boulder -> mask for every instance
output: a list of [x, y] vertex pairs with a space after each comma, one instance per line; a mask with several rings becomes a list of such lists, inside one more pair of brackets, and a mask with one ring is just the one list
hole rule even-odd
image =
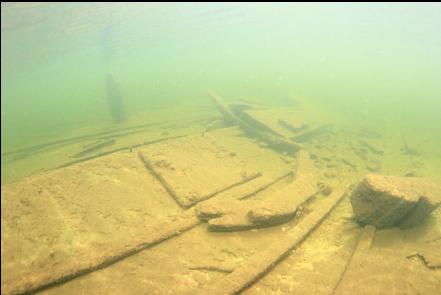
[[362, 224], [370, 224], [380, 228], [387, 228], [397, 226], [404, 228], [411, 227], [417, 224], [441, 204], [441, 181], [427, 179], [415, 177], [403, 177], [369, 174], [361, 180], [352, 193], [350, 199], [351, 203], [356, 219]]

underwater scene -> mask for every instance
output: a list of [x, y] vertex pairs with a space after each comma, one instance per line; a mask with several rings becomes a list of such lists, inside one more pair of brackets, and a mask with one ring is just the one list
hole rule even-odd
[[136, 3], [1, 3], [1, 294], [320, 294], [441, 294], [441, 3]]

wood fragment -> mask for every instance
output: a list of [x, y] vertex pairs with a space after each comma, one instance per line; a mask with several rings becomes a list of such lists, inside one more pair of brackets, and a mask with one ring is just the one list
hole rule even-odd
[[241, 200], [245, 200], [254, 196], [259, 193], [263, 191], [282, 180], [286, 178], [294, 176], [294, 170], [293, 172], [292, 170], [288, 172], [283, 174], [282, 175], [275, 178], [267, 183], [264, 184], [260, 186], [255, 190], [242, 196], [237, 199]]
[[72, 263], [68, 263], [64, 265], [55, 273], [50, 264], [42, 266], [42, 269], [29, 271], [30, 273], [18, 278], [4, 282], [2, 280], [2, 294], [7, 295], [11, 295], [32, 294], [76, 278], [111, 265], [127, 257], [135, 254], [143, 250], [154, 246], [166, 240], [179, 235], [193, 228], [202, 222], [195, 216], [194, 212], [185, 212], [174, 221], [159, 222], [152, 226], [146, 228], [145, 232], [141, 236], [129, 241], [125, 244], [116, 249], [112, 248], [104, 247], [102, 251], [91, 252], [87, 249], [80, 253], [76, 253], [80, 258], [85, 257], [88, 259], [79, 259]]
[[353, 170], [357, 170], [357, 166], [348, 160], [342, 157], [341, 160], [341, 162], [352, 168]]
[[234, 268], [230, 267], [217, 266], [209, 265], [194, 265], [196, 266], [191, 266], [187, 268], [190, 270], [196, 270], [209, 271], [225, 273], [230, 273], [234, 271]]
[[317, 187], [316, 176], [317, 172], [313, 163], [306, 150], [302, 150], [298, 154], [296, 173], [296, 178], [281, 189], [273, 193], [270, 199], [260, 200], [254, 200], [232, 199], [221, 202], [216, 202], [201, 204], [196, 211], [199, 217], [204, 220], [208, 220], [208, 230], [213, 231], [241, 231], [272, 226], [287, 222], [299, 214], [303, 204], [305, 204], [322, 189]]
[[142, 152], [140, 151], [139, 150], [138, 155], [140, 159], [143, 163], [145, 167], [149, 172], [149, 173], [157, 179], [161, 184], [167, 192], [175, 201], [180, 207], [185, 208], [185, 206], [178, 197], [176, 193], [173, 189], [164, 178], [163, 176], [154, 169], [152, 164], [148, 158], [144, 156]]
[[77, 160], [71, 161], [55, 167], [50, 169], [45, 170], [43, 171], [48, 171], [67, 167], [76, 164], [87, 161], [114, 153], [122, 151], [130, 151], [136, 148], [153, 144], [165, 141], [179, 138], [187, 136], [188, 135], [182, 135], [180, 136], [176, 136], [163, 138], [155, 140], [143, 142], [143, 143], [136, 144], [131, 146], [118, 148], [103, 152], [87, 157], [82, 158]]
[[417, 252], [413, 253], [412, 253], [406, 256], [406, 258], [411, 258], [415, 257], [421, 260], [426, 267], [430, 269], [441, 269], [441, 263], [437, 262], [433, 263], [426, 258], [424, 254]]
[[180, 207], [185, 209], [189, 208], [202, 201], [207, 200], [215, 196], [236, 186], [241, 185], [258, 177], [262, 175], [260, 172], [254, 173], [247, 175], [240, 180], [220, 189], [219, 189], [204, 196], [202, 196], [195, 200], [190, 201], [183, 198], [180, 198], [174, 190], [166, 180], [159, 172], [155, 170], [151, 162], [142, 152], [138, 152], [138, 155], [141, 160], [146, 168], [150, 173], [153, 176], [157, 179], [168, 193], [176, 202]]
[[115, 139], [111, 139], [106, 141], [100, 142], [95, 145], [90, 146], [78, 153], [77, 153], [71, 157], [76, 158], [82, 157], [90, 153], [96, 152], [97, 151], [101, 149], [115, 144]]
[[279, 119], [278, 122], [279, 125], [292, 132], [293, 133], [297, 133], [304, 130], [308, 128], [306, 124], [303, 124], [298, 127], [295, 127], [285, 120], [281, 119]]
[[376, 230], [375, 226], [370, 225], [366, 225], [363, 230], [359, 238], [357, 245], [354, 250], [336, 286], [333, 291], [333, 294], [352, 294], [350, 288], [348, 288], [347, 284], [351, 279], [351, 272], [360, 268], [363, 264], [365, 260], [373, 240]]
[[94, 139], [97, 137], [101, 137], [105, 135], [109, 135], [116, 132], [123, 131], [139, 129], [148, 128], [148, 129], [154, 126], [160, 125], [160, 123], [150, 123], [128, 127], [123, 128], [119, 128], [110, 130], [78, 136], [68, 138], [49, 142], [36, 145], [18, 149], [5, 152], [0, 155], [7, 156], [20, 153], [27, 152], [27, 153], [31, 152], [35, 152], [54, 146], [60, 147], [58, 146], [63, 145], [70, 144], [90, 139]]
[[207, 119], [190, 120], [186, 119], [182, 119], [171, 123], [169, 122], [160, 122], [143, 124], [120, 128], [78, 136], [48, 142], [31, 146], [3, 152], [1, 154], [2, 157], [5, 157], [17, 154], [27, 154], [29, 155], [59, 147], [80, 142], [86, 140], [100, 139], [102, 140], [110, 138], [124, 137], [125, 136], [144, 132], [154, 127], [160, 126], [165, 127], [173, 127], [176, 123], [174, 122], [181, 122], [178, 126], [182, 126], [182, 122], [193, 123], [196, 123], [206, 121]]
[[319, 127], [308, 130], [301, 134], [295, 136], [291, 138], [293, 141], [298, 142], [307, 142], [311, 140], [312, 139], [327, 133], [330, 132], [330, 131], [333, 126], [332, 124], [325, 124], [327, 125], [319, 126]]
[[384, 153], [384, 151], [379, 148], [375, 147], [371, 144], [364, 140], [359, 140], [359, 144], [363, 146], [369, 150], [372, 153], [376, 155], [383, 155]]
[[305, 216], [300, 223], [290, 230], [286, 232], [286, 235], [276, 244], [256, 254], [234, 271], [218, 281], [198, 291], [197, 294], [237, 294], [253, 284], [263, 276], [302, 242], [306, 239], [311, 232], [326, 218], [344, 196], [344, 190], [340, 189], [335, 191], [328, 197], [322, 201], [320, 207]]
[[238, 186], [255, 179], [262, 176], [262, 173], [258, 172], [257, 172], [249, 175], [248, 175], [241, 180], [234, 183], [225, 187], [215, 191], [205, 196], [200, 198], [191, 205], [192, 206], [198, 202], [204, 201], [209, 199], [221, 193], [231, 189], [232, 188]]
[[253, 126], [236, 115], [234, 113], [223, 100], [219, 95], [214, 92], [210, 90], [208, 93], [210, 98], [217, 108], [228, 122], [232, 122], [238, 124], [243, 131], [249, 136], [256, 139], [266, 143], [269, 147], [281, 152], [289, 154], [293, 154], [303, 147], [301, 145], [291, 140], [278, 136], [267, 131], [261, 130]]
[[106, 76], [106, 80], [105, 86], [107, 98], [108, 103], [113, 121], [113, 122], [117, 123], [121, 123], [126, 121], [127, 117], [125, 109], [124, 100], [121, 89], [119, 81], [116, 79], [112, 73], [108, 72]]

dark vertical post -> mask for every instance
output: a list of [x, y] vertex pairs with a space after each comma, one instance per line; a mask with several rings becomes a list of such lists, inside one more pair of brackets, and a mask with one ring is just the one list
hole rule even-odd
[[101, 34], [101, 44], [103, 56], [107, 71], [105, 85], [107, 98], [113, 122], [118, 123], [124, 122], [126, 119], [126, 114], [124, 104], [124, 98], [121, 91], [120, 86], [116, 78], [115, 74], [110, 71], [112, 61], [114, 57], [115, 51], [115, 33], [118, 27], [114, 24], [110, 24], [104, 28]]

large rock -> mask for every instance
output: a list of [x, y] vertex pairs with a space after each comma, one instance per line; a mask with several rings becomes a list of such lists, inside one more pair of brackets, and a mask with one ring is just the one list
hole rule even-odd
[[419, 222], [441, 204], [441, 181], [430, 180], [422, 178], [387, 176], [369, 174], [360, 182], [351, 195], [350, 199], [356, 219], [363, 224], [370, 224], [374, 225], [378, 228], [386, 228], [396, 226], [403, 228], [411, 227]]

